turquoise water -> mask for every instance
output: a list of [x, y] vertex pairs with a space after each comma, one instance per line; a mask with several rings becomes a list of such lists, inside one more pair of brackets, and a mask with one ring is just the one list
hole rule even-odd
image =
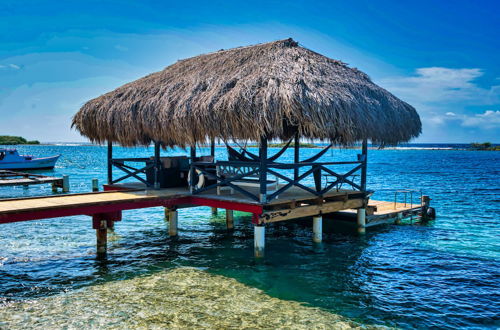
[[[393, 200], [395, 188], [418, 188], [430, 195], [439, 217], [428, 225], [385, 226], [368, 232], [367, 237], [359, 237], [343, 229], [325, 234], [323, 245], [312, 245], [310, 228], [304, 223], [270, 226], [266, 234], [266, 259], [259, 263], [253, 259], [253, 230], [248, 213], [236, 213], [235, 232], [226, 232], [223, 210], [217, 217], [212, 217], [208, 208], [183, 209], [179, 213], [179, 237], [169, 239], [161, 208], [125, 211], [122, 221], [116, 224], [116, 232], [110, 237], [108, 261], [95, 260], [95, 234], [89, 217], [80, 216], [1, 225], [0, 246], [0, 299], [6, 304], [18, 301], [39, 301], [53, 296], [60, 297], [101, 285], [126, 283], [130, 280], [157, 276], [166, 270], [194, 267], [217, 277], [221, 282], [235, 280], [249, 288], [257, 288], [270, 297], [297, 302], [364, 323], [412, 328], [433, 327], [447, 328], [466, 327], [495, 328], [500, 326], [500, 192], [499, 175], [500, 153], [456, 150], [369, 150], [368, 187], [376, 192], [373, 199]], [[45, 156], [59, 153], [63, 155], [54, 171], [42, 172], [51, 175], [69, 174], [72, 192], [90, 192], [92, 177], [105, 183], [106, 167], [106, 148], [92, 146], [31, 146], [19, 148], [21, 152]], [[28, 188], [0, 188], [0, 198], [50, 194], [50, 186]], [[150, 156], [154, 150], [115, 148], [115, 157]], [[335, 150], [326, 154], [323, 160], [351, 160], [358, 150]], [[309, 157], [318, 150], [303, 149], [303, 158]], [[217, 153], [223, 159], [224, 149], [218, 148]], [[284, 159], [291, 158], [291, 154], [285, 154]]]

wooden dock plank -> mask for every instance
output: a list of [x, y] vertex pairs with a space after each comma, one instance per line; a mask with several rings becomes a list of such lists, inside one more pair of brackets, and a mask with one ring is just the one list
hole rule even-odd
[[292, 209], [288, 209], [276, 210], [265, 212], [258, 218], [261, 223], [268, 223], [288, 220], [293, 219], [306, 217], [318, 215], [325, 213], [330, 213], [350, 208], [358, 208], [364, 206], [364, 199], [359, 198], [346, 201], [327, 202], [321, 205], [311, 205], [299, 207]]
[[182, 195], [175, 191], [168, 192], [164, 191], [160, 193], [155, 194], [133, 191], [135, 192], [110, 192], [95, 194], [95, 193], [71, 195], [53, 196], [49, 198], [40, 198], [9, 200], [0, 200], [0, 213], [8, 213], [28, 211], [35, 211], [43, 209], [66, 207], [67, 208], [80, 206], [105, 204], [106, 203], [117, 203], [126, 201], [141, 200], [146, 200], [157, 199], [167, 197], [174, 197]]
[[78, 194], [72, 194], [0, 200], [0, 223], [19, 221], [80, 214], [91, 214], [137, 208], [157, 206], [169, 206], [172, 202], [174, 207], [192, 206], [205, 206], [220, 207], [259, 214], [277, 209], [286, 210], [287, 214], [280, 217], [273, 216], [273, 221], [281, 221], [289, 219], [339, 210], [350, 207], [361, 207], [364, 202], [364, 195], [358, 191], [331, 191], [320, 198], [299, 188], [293, 188], [279, 198], [263, 205], [239, 193], [231, 194], [227, 191], [218, 196], [215, 189], [201, 194], [191, 195], [186, 187], [181, 188], [175, 188], [135, 190], [120, 190]]
[[8, 170], [0, 170], [0, 186], [9, 186], [24, 185], [45, 184], [56, 183], [62, 185], [62, 178], [48, 176], [37, 174], [21, 172], [17, 172]]

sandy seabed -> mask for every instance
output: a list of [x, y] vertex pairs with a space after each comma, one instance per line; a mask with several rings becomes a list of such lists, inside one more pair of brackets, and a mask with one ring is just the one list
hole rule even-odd
[[43, 298], [28, 302], [16, 303], [0, 307], [0, 328], [38, 328], [42, 329], [65, 328], [73, 329], [82, 328], [237, 328], [340, 329], [366, 327], [340, 316], [317, 308], [306, 306], [297, 302], [282, 300], [268, 296], [260, 290], [242, 284], [233, 279], [211, 274], [201, 270], [190, 268], [179, 268], [171, 270], [167, 270], [151, 275], [97, 285], [69, 293]]

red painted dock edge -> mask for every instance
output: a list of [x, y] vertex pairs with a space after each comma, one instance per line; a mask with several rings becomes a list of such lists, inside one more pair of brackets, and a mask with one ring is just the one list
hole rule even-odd
[[130, 201], [114, 203], [103, 205], [90, 205], [74, 207], [63, 207], [44, 210], [28, 211], [18, 213], [4, 214], [0, 214], [0, 224], [60, 217], [83, 215], [93, 216], [94, 222], [101, 220], [121, 221], [121, 211], [141, 208], [158, 207], [176, 208], [180, 206], [207, 206], [233, 210], [253, 213], [253, 223], [263, 211], [263, 207], [259, 205], [217, 200], [194, 196], [185, 196], [176, 198], [158, 197], [157, 199], [145, 201]]

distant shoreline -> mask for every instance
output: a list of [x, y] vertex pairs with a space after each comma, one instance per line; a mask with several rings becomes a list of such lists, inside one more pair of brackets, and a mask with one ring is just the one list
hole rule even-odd
[[[491, 149], [481, 149], [473, 147], [472, 144], [459, 143], [455, 144], [425, 143], [416, 143], [414, 144], [406, 144], [399, 146], [387, 146], [381, 149], [388, 150], [453, 150], [476, 151], [500, 151], [500, 144], [491, 144]], [[73, 146], [96, 147], [104, 147], [106, 146], [84, 142], [42, 142], [39, 144], [5, 145], [0, 146], [1, 147], [11, 148], [19, 146], [66, 146], [70, 147]], [[318, 149], [326, 147], [328, 144], [313, 144], [310, 143], [306, 144], [302, 144], [300, 148], [303, 149]], [[359, 149], [361, 145], [355, 145], [353, 146], [344, 147], [338, 146], [334, 146], [331, 148], [337, 150], [340, 149]], [[270, 144], [268, 148], [282, 148], [281, 144]], [[373, 150], [379, 149], [379, 146], [375, 145], [369, 145], [368, 149]], [[225, 145], [217, 144], [215, 148], [225, 148]], [[250, 148], [257, 148], [256, 144], [246, 147]], [[208, 145], [201, 148], [208, 148]], [[288, 147], [293, 149], [293, 146]], [[152, 148], [153, 144], [149, 147]]]

